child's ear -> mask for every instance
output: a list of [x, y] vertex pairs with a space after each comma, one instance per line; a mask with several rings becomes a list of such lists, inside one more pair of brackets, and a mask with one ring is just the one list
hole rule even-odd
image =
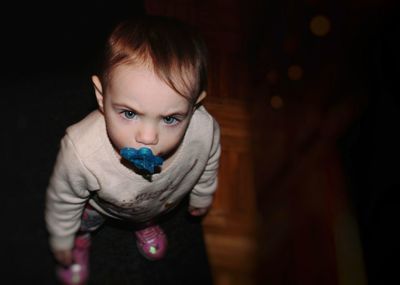
[[101, 112], [104, 112], [104, 103], [103, 90], [99, 77], [95, 75], [94, 74], [91, 78], [95, 91], [96, 98], [99, 108]]
[[202, 91], [197, 100], [196, 99], [195, 107], [197, 107], [204, 99], [207, 95], [206, 91]]

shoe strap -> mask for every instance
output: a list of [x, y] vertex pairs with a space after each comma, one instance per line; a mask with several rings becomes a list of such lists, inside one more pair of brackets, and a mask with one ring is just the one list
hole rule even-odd
[[160, 234], [160, 229], [157, 227], [159, 226], [151, 226], [153, 227], [149, 227], [142, 230], [136, 231], [136, 235], [142, 240], [150, 240], [156, 237]]

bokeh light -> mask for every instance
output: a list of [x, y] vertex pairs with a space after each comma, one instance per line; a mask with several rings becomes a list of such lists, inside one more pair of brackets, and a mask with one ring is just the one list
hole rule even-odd
[[297, 65], [293, 65], [288, 68], [288, 76], [290, 80], [300, 80], [303, 76], [303, 70], [301, 66]]
[[284, 102], [281, 96], [277, 95], [273, 95], [275, 96], [272, 96], [270, 100], [270, 104], [272, 108], [277, 110], [282, 108], [284, 106]]
[[330, 32], [331, 28], [331, 23], [329, 19], [325, 16], [321, 15], [317, 15], [312, 18], [310, 22], [310, 29], [313, 34], [317, 36], [321, 36], [321, 37], [326, 35]]

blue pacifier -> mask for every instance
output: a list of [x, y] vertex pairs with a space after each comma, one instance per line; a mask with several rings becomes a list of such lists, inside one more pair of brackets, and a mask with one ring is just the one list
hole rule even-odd
[[126, 147], [120, 150], [120, 155], [124, 158], [130, 162], [137, 168], [145, 171], [149, 174], [154, 174], [157, 167], [162, 165], [164, 160], [161, 157], [153, 155], [151, 149], [144, 147], [138, 149]]

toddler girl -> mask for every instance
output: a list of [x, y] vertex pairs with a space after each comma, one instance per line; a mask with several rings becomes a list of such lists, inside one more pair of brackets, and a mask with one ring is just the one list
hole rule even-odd
[[196, 217], [206, 214], [212, 202], [217, 185], [217, 173], [220, 154], [220, 134], [218, 124], [201, 104], [206, 95], [206, 49], [201, 39], [195, 32], [176, 20], [160, 17], [149, 16], [120, 23], [112, 32], [107, 42], [101, 71], [92, 77], [98, 108], [80, 121], [68, 128], [63, 138], [47, 191], [46, 210], [45, 215], [49, 236], [50, 246], [59, 265], [57, 271], [58, 276], [64, 284], [84, 284], [88, 277], [88, 255], [90, 244], [90, 232], [99, 228], [106, 218], [123, 219], [131, 222], [140, 252], [151, 261], [164, 257], [167, 247], [167, 237], [157, 223], [158, 218], [173, 210], [189, 194], [189, 212]]

